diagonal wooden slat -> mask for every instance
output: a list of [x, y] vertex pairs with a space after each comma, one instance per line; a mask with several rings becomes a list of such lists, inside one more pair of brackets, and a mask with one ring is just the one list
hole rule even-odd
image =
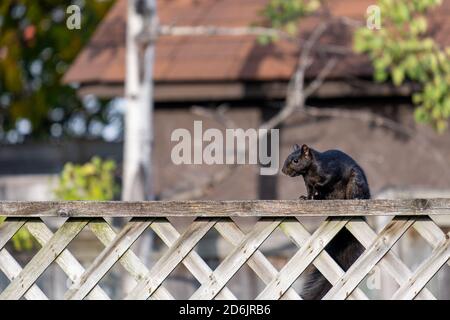
[[88, 223], [89, 219], [69, 218], [59, 229], [48, 242], [45, 247], [42, 247], [22, 271], [8, 286], [0, 295], [0, 299], [11, 300], [15, 300], [20, 299], [47, 268], [60, 254], [73, 239], [84, 227]]
[[[213, 272], [207, 264], [200, 256], [197, 252], [193, 250], [184, 258], [182, 262], [185, 266], [199, 282], [200, 284], [204, 283], [209, 280], [208, 275]], [[153, 223], [151, 227], [163, 241], [168, 247], [172, 247], [180, 236], [177, 230], [173, 227], [169, 221], [165, 219], [165, 221], [161, 222]], [[225, 287], [217, 296], [218, 299], [231, 300], [238, 300], [234, 295], [229, 289]]]
[[[149, 271], [145, 265], [133, 251], [130, 249], [124, 253], [124, 255], [118, 260], [122, 265], [131, 275], [137, 282], [146, 275]], [[106, 246], [113, 242], [117, 235], [113, 229], [105, 219], [93, 219], [88, 225], [90, 229], [99, 240]], [[155, 293], [154, 296], [156, 299], [167, 300], [174, 300], [174, 298], [164, 287], [160, 287]]]
[[[324, 249], [313, 262], [314, 265], [330, 283], [334, 283], [346, 273], [344, 271]], [[296, 244], [300, 248], [307, 242], [311, 235], [302, 224], [300, 221], [295, 218], [288, 218], [280, 225], [280, 229], [287, 235], [290, 240]], [[350, 297], [351, 299], [366, 300], [369, 298], [357, 287]], [[287, 294], [286, 293], [282, 298]]]
[[197, 218], [177, 240], [174, 244], [158, 261], [153, 267], [151, 271], [139, 282], [126, 298], [127, 299], [146, 299], [152, 295], [165, 279], [175, 268], [191, 251], [208, 231], [212, 228], [217, 221], [217, 219], [211, 219]]
[[445, 233], [441, 229], [430, 217], [417, 217], [413, 227], [431, 246], [435, 247], [443, 241], [446, 237]]
[[[22, 270], [21, 266], [17, 262], [5, 248], [0, 251], [0, 270], [6, 275], [8, 279], [12, 281], [19, 275]], [[24, 295], [27, 300], [48, 300], [47, 296], [46, 296], [36, 284], [33, 284], [29, 290]]]
[[8, 218], [2, 223], [0, 223], [0, 249], [4, 249], [3, 248], [6, 244], [15, 234], [25, 223], [28, 220], [25, 218]]
[[276, 228], [278, 227], [282, 220], [280, 219], [262, 218], [264, 219], [259, 220], [251, 232], [246, 235], [239, 245], [232, 250], [232, 251], [222, 262], [210, 276], [210, 280], [199, 287], [195, 293], [190, 298], [190, 300], [198, 300], [213, 299], [233, 276]]
[[[420, 235], [434, 248], [445, 239], [446, 235], [433, 220], [429, 217], [419, 217], [415, 224], [413, 226]], [[446, 263], [450, 266], [450, 260]]]
[[133, 244], [137, 239], [147, 228], [153, 220], [152, 219], [132, 218], [110, 244], [104, 248], [104, 249], [82, 276], [72, 286], [65, 294], [65, 299], [79, 300], [84, 299], [103, 277]]
[[[255, 272], [264, 283], [267, 284], [278, 274], [278, 270], [274, 267], [261, 251], [256, 250], [254, 254], [248, 259], [247, 263], [251, 269]], [[218, 222], [215, 227], [220, 234], [230, 243], [235, 246], [237, 246], [245, 239], [245, 235], [237, 225], [231, 220], [226, 220], [228, 221]], [[296, 291], [290, 288], [283, 297], [286, 299], [297, 300], [301, 300], [301, 298]], [[224, 289], [220, 291], [219, 295], [226, 289], [225, 287]]]
[[[73, 282], [77, 280], [84, 273], [85, 269], [71, 253], [66, 249], [64, 249], [55, 261], [66, 274], [71, 281]], [[53, 233], [45, 224], [41, 219], [31, 219], [24, 225], [27, 229], [39, 243], [43, 247], [52, 239]], [[87, 298], [94, 300], [110, 300], [109, 296], [97, 285]]]
[[[379, 266], [389, 274], [400, 286], [407, 281], [412, 274], [411, 270], [404, 264], [394, 251], [390, 250], [379, 262]], [[378, 235], [373, 230], [367, 223], [367, 222], [360, 218], [355, 218], [348, 223], [346, 227], [358, 240], [366, 249], [376, 241]], [[417, 297], [419, 299], [432, 300], [436, 299], [432, 293], [428, 289], [424, 289]], [[417, 224], [416, 220], [413, 226]]]
[[276, 278], [274, 278], [258, 296], [256, 300], [278, 299], [283, 296], [287, 290], [296, 280], [301, 274], [322, 251], [325, 247], [339, 231], [345, 226], [349, 219], [335, 218], [327, 218], [319, 227], [308, 240], [287, 263], [280, 271]]
[[375, 240], [348, 270], [344, 276], [337, 282], [323, 298], [324, 300], [333, 299], [346, 299], [350, 294], [363, 279], [385, 255], [405, 232], [411, 227], [414, 221], [411, 217], [397, 218], [398, 217], [392, 219], [390, 223], [384, 228]]
[[424, 287], [430, 280], [439, 270], [450, 258], [450, 233], [448, 233], [445, 238], [433, 251], [430, 257], [420, 265], [413, 276], [404, 285], [399, 288], [392, 298], [392, 299], [397, 300], [409, 300], [414, 298]]

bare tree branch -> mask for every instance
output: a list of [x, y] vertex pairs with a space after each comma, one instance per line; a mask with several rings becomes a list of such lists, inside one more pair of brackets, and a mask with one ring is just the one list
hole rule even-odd
[[233, 164], [225, 167], [221, 171], [216, 172], [209, 177], [208, 182], [203, 184], [199, 186], [195, 186], [187, 189], [178, 191], [173, 189], [162, 192], [160, 196], [160, 200], [187, 200], [200, 198], [204, 196], [210, 192], [216, 186], [220, 184], [228, 178], [240, 165]]
[[[310, 117], [329, 117], [356, 120], [382, 127], [415, 140], [429, 148], [435, 158], [448, 173], [447, 164], [441, 153], [433, 147], [426, 138], [420, 135], [414, 130], [383, 116], [367, 111], [347, 110], [332, 108], [305, 107], [305, 100], [317, 91], [332, 71], [338, 62], [337, 58], [331, 58], [321, 70], [315, 79], [304, 89], [305, 72], [312, 63], [312, 53], [317, 51], [321, 52], [329, 50], [336, 55], [348, 54], [348, 49], [339, 47], [324, 49], [327, 45], [315, 48], [318, 41], [330, 25], [331, 20], [316, 27], [304, 44], [299, 56], [296, 70], [291, 78], [288, 86], [285, 105], [276, 115], [261, 125], [258, 129], [273, 129], [277, 127], [296, 112], [301, 112]], [[187, 27], [162, 26], [160, 34], [183, 35], [267, 35], [292, 40], [291, 36], [275, 29], [263, 28], [227, 28], [207, 26]], [[162, 192], [161, 199], [183, 200], [203, 197], [215, 187], [227, 179], [241, 165], [235, 164], [227, 166], [222, 170], [211, 175], [206, 183], [187, 190]], [[221, 106], [214, 112], [195, 105], [190, 111], [198, 115], [215, 120], [226, 128], [237, 127], [225, 114], [226, 108]], [[359, 27], [361, 22], [345, 17], [339, 17], [337, 20], [352, 27]], [[238, 153], [245, 152], [245, 148], [238, 146]], [[259, 139], [261, 139], [263, 130], [259, 130]]]
[[428, 150], [433, 157], [440, 165], [442, 170], [448, 174], [450, 173], [447, 159], [439, 151], [425, 135], [420, 134], [415, 130], [386, 117], [374, 113], [369, 111], [359, 110], [347, 110], [336, 108], [323, 108], [308, 106], [298, 111], [310, 117], [325, 117], [356, 120], [387, 129], [395, 133], [405, 136]]
[[336, 65], [339, 59], [335, 58], [331, 58], [322, 69], [314, 80], [308, 86], [305, 90], [303, 95], [307, 98], [309, 97], [317, 91], [322, 85], [325, 80], [329, 75]]
[[[258, 139], [264, 138], [265, 131], [260, 129], [265, 129], [268, 131], [277, 127], [295, 112], [297, 109], [304, 108], [305, 99], [303, 87], [304, 83], [305, 72], [312, 62], [310, 56], [314, 46], [326, 30], [328, 25], [327, 23], [321, 23], [313, 32], [305, 44], [304, 48], [299, 56], [297, 68], [288, 85], [286, 104], [279, 113], [263, 124], [258, 129]], [[213, 174], [210, 178], [207, 183], [201, 185], [187, 190], [175, 193], [172, 191], [166, 191], [161, 194], [162, 199], [182, 200], [202, 197], [210, 191], [215, 186], [226, 180], [240, 165], [234, 164], [226, 167], [222, 170]], [[213, 115], [205, 110], [198, 107], [194, 107], [193, 111], [201, 114], [206, 117], [214, 119], [226, 127], [229, 123], [229, 119], [224, 118], [224, 114], [220, 115], [215, 114]], [[238, 146], [237, 153], [246, 153], [245, 147]], [[323, 78], [329, 73], [330, 66], [326, 67], [328, 71], [321, 73]], [[315, 82], [315, 86], [320, 84]], [[313, 88], [308, 91], [313, 91]]]
[[304, 109], [298, 110], [302, 113], [308, 116], [313, 117], [326, 117], [346, 119], [356, 120], [361, 121], [381, 127], [388, 129], [394, 132], [409, 137], [407, 138], [412, 138], [416, 135], [416, 131], [403, 125], [388, 118], [374, 113], [369, 111], [359, 110], [347, 110], [339, 108], [323, 108], [308, 106], [307, 105]]
[[159, 26], [159, 35], [186, 36], [258, 36], [266, 36], [289, 40], [293, 40], [295, 38], [293, 36], [285, 32], [275, 29], [271, 28], [259, 27], [229, 27], [207, 26], [186, 26], [164, 25]]
[[200, 106], [195, 105], [191, 107], [191, 112], [196, 115], [214, 120], [224, 127], [225, 128], [236, 128], [236, 126], [235, 122], [225, 115], [228, 110], [228, 106], [225, 104], [221, 104], [213, 111], [207, 108]]
[[[200, 198], [208, 193], [217, 185], [221, 183], [231, 176], [235, 170], [240, 166], [236, 164], [232, 164], [219, 171], [214, 173], [209, 177], [207, 182], [200, 185], [184, 189], [180, 191], [177, 185], [174, 189], [164, 190], [160, 195], [160, 200], [184, 200]], [[225, 128], [237, 128], [236, 124], [225, 114], [228, 109], [226, 105], [222, 104], [214, 111], [204, 107], [198, 106], [192, 106], [191, 111], [193, 114], [216, 121]]]

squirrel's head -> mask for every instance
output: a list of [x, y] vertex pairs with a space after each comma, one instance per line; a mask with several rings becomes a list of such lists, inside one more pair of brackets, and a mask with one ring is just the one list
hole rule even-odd
[[313, 155], [310, 148], [305, 144], [300, 147], [299, 145], [295, 144], [293, 148], [293, 152], [287, 157], [283, 166], [282, 171], [285, 174], [292, 177], [298, 176], [304, 174], [308, 170], [311, 165], [313, 159]]

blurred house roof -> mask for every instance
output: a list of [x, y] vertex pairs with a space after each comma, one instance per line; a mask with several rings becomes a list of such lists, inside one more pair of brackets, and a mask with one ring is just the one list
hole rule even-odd
[[[185, 99], [196, 99], [207, 91], [208, 98], [226, 98], [226, 96], [242, 96], [244, 91], [248, 94], [258, 95], [271, 90], [284, 95], [284, 90], [278, 86], [267, 88], [256, 87], [251, 83], [284, 83], [289, 79], [295, 68], [298, 54], [298, 46], [287, 41], [281, 41], [265, 46], [260, 45], [254, 36], [162, 36], [157, 43], [157, 54], [154, 75], [157, 86], [156, 92], [157, 100], [176, 100], [173, 95], [175, 86], [178, 97]], [[123, 86], [125, 75], [125, 48], [127, 8], [126, 0], [118, 0], [98, 28], [88, 44], [78, 57], [64, 77], [65, 83], [80, 83], [80, 94], [95, 93], [101, 96], [115, 96], [123, 94]], [[162, 24], [185, 26], [211, 25], [229, 27], [241, 27], [261, 22], [260, 12], [269, 0], [158, 0], [159, 16]], [[371, 67], [369, 61], [363, 56], [351, 53], [351, 30], [343, 24], [339, 24], [329, 29], [320, 42], [324, 50], [316, 55], [312, 66], [307, 73], [308, 77], [314, 76], [329, 57], [326, 51], [336, 47], [347, 48], [349, 53], [343, 55], [337, 66], [329, 77], [330, 81], [343, 82], [342, 80], [367, 78], [371, 76]], [[369, 5], [373, 4], [373, 0], [329, 0], [330, 11], [337, 16], [344, 16], [365, 23], [364, 16]], [[430, 30], [440, 43], [450, 44], [450, 19], [450, 1], [445, 1], [439, 11], [432, 13]], [[301, 38], [306, 38], [319, 22], [317, 18], [311, 17], [301, 21]], [[343, 89], [330, 87], [328, 94], [341, 95], [345, 92], [351, 92], [354, 88]], [[393, 90], [385, 88], [384, 94], [388, 94]], [[200, 88], [198, 84], [203, 84], [207, 87]], [[247, 83], [248, 87], [242, 87], [242, 83]]]

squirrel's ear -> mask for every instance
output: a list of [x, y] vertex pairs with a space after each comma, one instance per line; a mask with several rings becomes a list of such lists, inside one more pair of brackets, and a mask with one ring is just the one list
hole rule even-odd
[[303, 145], [302, 146], [302, 153], [305, 155], [309, 155], [309, 151], [310, 151], [309, 147], [305, 144]]
[[294, 144], [293, 149], [294, 152], [299, 150], [300, 148], [301, 147], [297, 144]]

